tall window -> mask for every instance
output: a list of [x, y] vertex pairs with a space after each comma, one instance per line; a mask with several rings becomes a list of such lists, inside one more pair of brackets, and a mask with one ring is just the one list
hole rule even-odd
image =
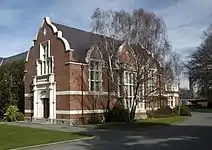
[[102, 70], [101, 61], [95, 60], [91, 60], [89, 66], [89, 74], [90, 90], [93, 91], [100, 91], [101, 89], [101, 82]]
[[172, 107], [173, 107], [173, 100], [174, 102], [173, 96], [170, 96], [169, 99], [169, 106]]
[[135, 74], [136, 73], [132, 72], [125, 71], [124, 74], [124, 83], [126, 95], [126, 105], [129, 107], [133, 106], [132, 105], [133, 100], [134, 96], [135, 88]]
[[150, 70], [148, 74], [148, 93], [152, 93], [155, 89], [155, 85], [154, 74], [154, 70]]
[[53, 72], [52, 63], [53, 63], [52, 58], [51, 56], [50, 58], [50, 45], [49, 47], [50, 42], [48, 41], [49, 42], [42, 43], [40, 46], [40, 60], [39, 64], [40, 64], [39, 70], [40, 68], [39, 73], [39, 75], [44, 75], [49, 74]]

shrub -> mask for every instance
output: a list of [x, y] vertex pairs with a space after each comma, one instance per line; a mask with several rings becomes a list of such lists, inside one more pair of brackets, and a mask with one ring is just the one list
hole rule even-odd
[[212, 108], [212, 102], [208, 102], [207, 108]]
[[173, 110], [168, 106], [162, 106], [162, 107], [156, 110], [150, 111], [147, 112], [147, 116], [151, 118], [151, 117], [158, 118], [165, 117], [169, 117], [174, 115]]
[[[180, 116], [191, 116], [191, 109], [189, 107], [185, 106], [180, 106]], [[179, 107], [178, 106], [173, 109], [174, 114], [179, 115], [178, 111], [179, 113]]]
[[105, 121], [108, 122], [127, 122], [128, 120], [128, 111], [121, 106], [119, 105], [115, 105], [110, 111], [105, 113]]
[[96, 114], [91, 114], [87, 120], [86, 123], [89, 124], [99, 124], [103, 122], [103, 119], [102, 115]]
[[8, 122], [19, 121], [20, 121], [24, 120], [24, 116], [20, 111], [19, 113], [19, 109], [16, 107], [18, 106], [10, 105], [7, 109], [5, 113], [4, 114], [4, 118], [3, 119]]

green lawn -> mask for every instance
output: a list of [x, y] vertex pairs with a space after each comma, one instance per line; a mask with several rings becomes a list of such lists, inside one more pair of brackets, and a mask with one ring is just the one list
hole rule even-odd
[[172, 117], [160, 118], [155, 118], [144, 120], [139, 120], [138, 122], [132, 123], [109, 123], [94, 125], [88, 125], [83, 127], [87, 127], [90, 128], [105, 129], [110, 129], [127, 130], [141, 130], [145, 128], [157, 126], [163, 126], [172, 125], [170, 124], [186, 121], [184, 120], [188, 117], [184, 116], [176, 116]]
[[201, 112], [208, 113], [212, 113], [212, 109], [206, 108], [201, 108], [197, 109], [193, 109], [194, 112]]
[[55, 142], [66, 140], [78, 139], [81, 138], [86, 137], [85, 135], [81, 135], [72, 133], [56, 131], [47, 130], [31, 128], [14, 126], [10, 125], [0, 124], [0, 150], [7, 149], [22, 147], [29, 146], [41, 144]]

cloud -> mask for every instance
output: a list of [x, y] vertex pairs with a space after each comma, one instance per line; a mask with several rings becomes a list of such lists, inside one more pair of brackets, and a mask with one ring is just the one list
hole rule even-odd
[[190, 47], [198, 46], [200, 44], [203, 31], [205, 30], [210, 23], [212, 23], [212, 20], [210, 20], [212, 12], [211, 8], [212, 6], [212, 1], [210, 0], [178, 0], [174, 5], [170, 5], [165, 9], [160, 10], [156, 10], [155, 13], [163, 17], [163, 20], [164, 18], [166, 25], [167, 23], [169, 37], [172, 43], [173, 47], [174, 50], [178, 50], [183, 49]]
[[1, 48], [0, 52], [0, 56], [7, 56], [28, 50], [39, 28], [43, 18], [47, 16], [51, 17], [53, 21], [69, 25], [81, 29], [90, 30], [90, 17], [95, 8], [99, 7], [106, 10], [109, 9], [119, 10], [123, 9], [131, 12], [134, 8], [142, 8], [148, 11], [153, 12], [164, 19], [168, 29], [168, 35], [172, 44], [173, 50], [179, 53], [185, 59], [201, 42], [202, 33], [212, 21], [210, 18], [212, 17], [212, 0], [141, 0], [90, 0], [83, 0], [79, 1], [75, 0], [69, 1], [71, 0], [38, 0], [34, 1], [24, 0], [1, 0], [0, 9], [0, 16], [1, 20], [0, 25], [0, 44]]

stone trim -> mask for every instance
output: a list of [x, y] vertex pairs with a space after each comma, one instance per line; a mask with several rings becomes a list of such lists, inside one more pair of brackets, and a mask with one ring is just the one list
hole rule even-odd
[[[66, 95], [82, 95], [82, 91], [57, 91], [56, 94], [57, 96]], [[83, 91], [83, 95], [96, 95], [107, 96], [108, 94], [108, 92], [101, 92], [87, 91]], [[31, 97], [34, 95], [31, 93], [25, 93], [25, 98], [27, 97]], [[109, 94], [112, 95], [116, 95], [113, 93]]]
[[[56, 110], [56, 114], [65, 115], [75, 115], [82, 114], [82, 110]], [[83, 114], [84, 112], [84, 114], [99, 113], [103, 113], [107, 110], [105, 109], [96, 109], [94, 110], [84, 110]], [[136, 109], [136, 113], [146, 113], [146, 110], [144, 109]], [[33, 110], [25, 109], [25, 113], [33, 113]]]

